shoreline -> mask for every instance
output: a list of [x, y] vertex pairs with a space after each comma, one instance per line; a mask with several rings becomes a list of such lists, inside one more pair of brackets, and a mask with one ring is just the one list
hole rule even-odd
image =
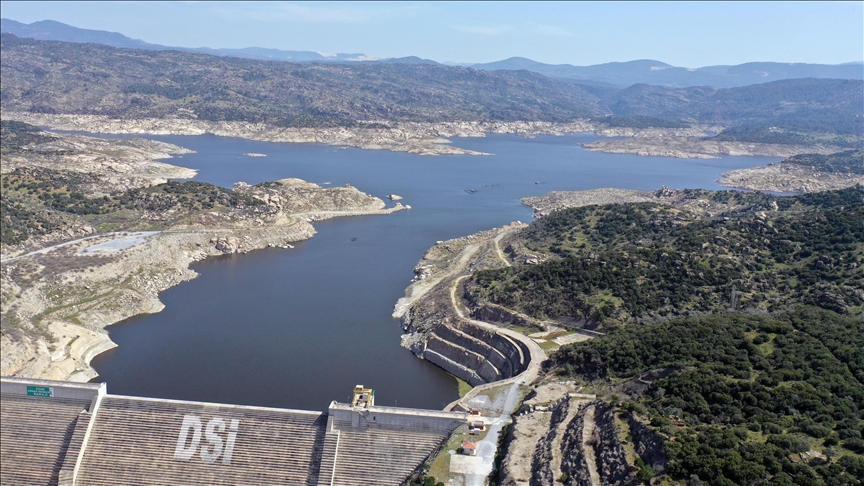
[[[164, 307], [158, 296], [162, 291], [196, 277], [197, 273], [189, 268], [190, 264], [208, 257], [228, 253], [244, 253], [268, 247], [290, 247], [290, 243], [310, 238], [317, 232], [309, 223], [342, 216], [386, 214], [410, 208], [399, 203], [388, 209], [380, 199], [372, 198], [381, 203], [381, 208], [344, 211], [314, 211], [284, 215], [293, 221], [287, 225], [273, 225], [252, 227], [177, 228], [164, 231], [151, 240], [158, 241], [171, 237], [173, 246], [169, 251], [153, 249], [149, 263], [153, 264], [154, 256], [162, 256], [162, 271], [140, 282], [129, 292], [120, 296], [131, 299], [136, 304], [122, 311], [104, 309], [103, 315], [87, 309], [87, 325], [68, 329], [69, 322], [50, 321], [44, 326], [58, 341], [48, 344], [41, 340], [31, 340], [25, 343], [13, 342], [4, 334], [2, 364], [4, 372], [28, 374], [40, 370], [38, 377], [87, 381], [98, 376], [89, 363], [93, 357], [115, 347], [105, 328], [135, 315], [160, 312]], [[514, 128], [512, 124], [502, 124], [495, 126], [467, 123], [435, 128], [440, 131], [447, 127], [448, 136], [468, 136], [478, 129], [495, 129], [497, 134]], [[564, 127], [551, 124], [527, 125], [521, 136], [532, 136], [541, 132], [557, 134], [568, 133], [565, 129], [579, 128], [571, 125]], [[417, 282], [419, 286], [411, 285], [412, 295], [399, 300], [393, 317], [400, 317], [425, 291], [414, 297], [413, 291], [432, 282]], [[80, 246], [85, 240], [106, 238], [109, 234], [91, 235], [62, 243], [55, 247]], [[12, 360], [6, 351], [10, 347], [21, 350], [22, 359]], [[18, 255], [3, 261], [4, 266], [33, 255]], [[55, 249], [51, 247], [38, 249], [35, 253], [51, 253]], [[646, 198], [648, 194], [634, 194], [629, 197]], [[117, 271], [116, 275], [127, 275], [133, 272], [127, 269], [126, 273]], [[300, 231], [296, 235], [288, 227]], [[208, 241], [203, 235], [212, 235]], [[135, 245], [131, 250], [145, 245]]]
[[778, 193], [800, 194], [847, 188], [859, 184], [864, 185], [864, 175], [845, 172], [838, 172], [832, 173], [815, 171], [809, 167], [787, 163], [774, 163], [768, 165], [739, 169], [723, 173], [716, 181], [725, 186], [736, 189], [777, 192]]
[[[191, 264], [211, 257], [232, 253], [246, 253], [266, 248], [290, 248], [290, 243], [311, 239], [317, 232], [310, 222], [348, 216], [385, 215], [410, 208], [398, 205], [390, 208], [348, 211], [327, 211], [293, 214], [295, 221], [288, 225], [253, 228], [240, 229], [218, 228], [203, 230], [173, 230], [163, 231], [138, 245], [118, 251], [121, 255], [115, 266], [137, 266], [135, 260], [148, 260], [150, 266], [161, 266], [164, 270], [159, 274], [134, 280], [123, 296], [123, 289], [115, 290], [113, 298], [134, 297], [132, 306], [113, 312], [88, 312], [85, 318], [92, 324], [85, 327], [75, 324], [67, 319], [53, 319], [46, 327], [58, 339], [49, 345], [43, 341], [33, 342], [14, 342], [3, 336], [3, 374], [17, 376], [81, 382], [87, 382], [99, 376], [90, 363], [94, 357], [118, 346], [110, 338], [107, 327], [135, 316], [160, 312], [166, 307], [159, 298], [161, 292], [198, 277], [198, 273], [190, 268]], [[238, 238], [246, 241], [245, 245], [230, 251], [218, 250], [220, 242]], [[109, 269], [106, 273], [112, 273], [119, 277], [127, 277], [126, 273]], [[18, 354], [17, 369], [11, 369], [15, 365], [9, 354]], [[204, 244], [215, 239], [217, 244], [207, 249]], [[201, 248], [197, 253], [188, 251], [189, 246]], [[78, 244], [87, 242], [82, 240], [65, 244]], [[257, 238], [248, 234], [258, 232]], [[17, 348], [19, 353], [10, 353]]]
[[[412, 153], [418, 155], [494, 155], [452, 146], [452, 138], [483, 137], [487, 134], [510, 134], [531, 138], [540, 135], [560, 135], [589, 132], [601, 137], [626, 137], [622, 139], [598, 141], [581, 145], [584, 149], [603, 153], [698, 159], [717, 158], [723, 155], [785, 157], [806, 153], [828, 154], [841, 151], [841, 147], [829, 145], [791, 145], [711, 140], [711, 136], [725, 127], [708, 125], [689, 128], [645, 128], [611, 127], [585, 119], [563, 122], [520, 121], [502, 122], [465, 121], [432, 123], [416, 122], [391, 122], [376, 120], [360, 122], [383, 128], [348, 127], [310, 128], [278, 127], [261, 123], [236, 122], [173, 118], [113, 119], [103, 115], [45, 114], [24, 112], [3, 112], [4, 119], [20, 121], [52, 130], [60, 130], [107, 134], [148, 135], [211, 135], [269, 142], [300, 143], [317, 143], [333, 146]], [[261, 154], [245, 155], [255, 157]]]

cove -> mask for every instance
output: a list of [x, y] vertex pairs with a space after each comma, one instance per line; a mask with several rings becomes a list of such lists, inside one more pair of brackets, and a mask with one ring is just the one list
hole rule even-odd
[[[119, 347], [96, 357], [92, 363], [111, 393], [316, 410], [323, 410], [331, 400], [345, 401], [353, 386], [360, 383], [377, 389], [376, 403], [436, 409], [458, 397], [456, 379], [399, 346], [400, 324], [389, 316], [413, 276], [412, 267], [433, 243], [517, 221], [531, 222], [531, 209], [522, 205], [519, 198], [541, 195], [554, 190], [577, 190], [606, 187], [652, 190], [660, 187], [722, 189], [714, 180], [726, 171], [780, 160], [760, 157], [723, 157], [716, 159], [678, 159], [589, 152], [579, 146], [600, 139], [591, 134], [542, 136], [531, 139], [508, 135], [453, 140], [456, 146], [494, 154], [490, 156], [427, 156], [307, 144], [270, 143], [211, 136], [142, 136], [183, 146], [197, 152], [167, 162], [200, 170], [195, 180], [230, 187], [238, 180], [253, 184], [292, 176], [320, 184], [351, 185], [380, 198], [396, 193], [413, 209], [383, 216], [341, 218], [314, 224], [320, 233], [292, 249], [271, 249], [214, 258], [192, 265], [201, 277], [163, 292], [160, 297], [167, 307], [162, 313], [135, 317], [106, 328]], [[246, 157], [244, 153], [264, 153], [268, 157]]]

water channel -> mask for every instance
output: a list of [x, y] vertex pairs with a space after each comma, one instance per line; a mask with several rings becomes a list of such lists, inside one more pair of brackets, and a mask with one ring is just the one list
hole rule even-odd
[[[456, 146], [496, 154], [491, 156], [426, 156], [306, 144], [271, 143], [212, 136], [146, 136], [197, 151], [167, 162], [200, 170], [196, 180], [229, 187], [240, 180], [251, 184], [293, 176], [329, 187], [348, 183], [379, 198], [395, 192], [413, 209], [390, 215], [340, 218], [315, 224], [320, 234], [289, 249], [271, 249], [213, 258], [192, 265], [201, 277], [165, 291], [160, 297], [167, 307], [162, 313], [135, 317], [107, 328], [119, 347], [94, 358], [93, 365], [111, 393], [316, 410], [324, 410], [332, 399], [345, 401], [355, 383], [375, 387], [378, 404], [438, 409], [458, 396], [455, 378], [399, 347], [400, 326], [389, 314], [413, 276], [412, 268], [433, 243], [516, 221], [531, 222], [531, 211], [519, 199], [552, 191], [615, 187], [649, 190], [661, 187], [721, 189], [714, 180], [724, 171], [764, 164], [779, 159], [752, 157], [723, 157], [716, 159], [678, 159], [589, 152], [579, 146], [597, 139], [592, 133], [556, 137], [542, 136], [531, 139], [508, 135], [453, 140]], [[247, 157], [249, 152], [262, 153], [268, 157]]]

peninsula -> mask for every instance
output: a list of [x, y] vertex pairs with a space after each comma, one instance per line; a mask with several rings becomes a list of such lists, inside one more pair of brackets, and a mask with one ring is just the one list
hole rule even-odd
[[[736, 454], [741, 461], [722, 470], [722, 477], [737, 483], [753, 468], [765, 467], [765, 477], [783, 478], [787, 469], [812, 477], [843, 477], [859, 471], [864, 443], [858, 439], [860, 382], [864, 299], [861, 249], [864, 185], [791, 197], [732, 191], [676, 190], [665, 187], [651, 192], [611, 189], [553, 193], [523, 200], [539, 219], [528, 225], [518, 223], [435, 244], [415, 267], [416, 279], [393, 309], [404, 325], [403, 346], [476, 387], [450, 407], [481, 410], [495, 418], [491, 424], [510, 423], [498, 443], [499, 468], [484, 470], [499, 484], [549, 484], [562, 477], [576, 484], [635, 484], [709, 475], [713, 454]], [[431, 464], [437, 480], [466, 480], [463, 462], [439, 458]], [[788, 409], [791, 393], [816, 400], [811, 410]], [[830, 421], [816, 421], [817, 415], [842, 403], [849, 409]], [[764, 465], [764, 450], [779, 462], [772, 470]], [[820, 158], [824, 169], [842, 164], [842, 160]], [[834, 470], [826, 469], [827, 453], [838, 459]]]
[[3, 120], [2, 197], [3, 212], [2, 269], [0, 276], [3, 308], [0, 350], [0, 374], [85, 382], [97, 375], [88, 363], [96, 355], [114, 346], [103, 328], [134, 315], [161, 311], [159, 292], [197, 276], [188, 264], [215, 255], [246, 252], [265, 247], [290, 248], [290, 243], [310, 238], [316, 233], [312, 222], [340, 216], [386, 214], [409, 208], [399, 203], [388, 209], [383, 201], [352, 187], [325, 188], [297, 179], [285, 179], [251, 186], [240, 181], [230, 190], [199, 182], [169, 182], [165, 179], [192, 177], [196, 172], [155, 160], [190, 152], [182, 147], [141, 139], [105, 140], [74, 135], [48, 134], [31, 125]]

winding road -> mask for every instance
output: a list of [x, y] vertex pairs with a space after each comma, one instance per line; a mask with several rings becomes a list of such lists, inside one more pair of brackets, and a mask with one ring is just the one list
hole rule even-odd
[[[542, 364], [547, 358], [545, 351], [532, 339], [518, 332], [492, 324], [467, 317], [460, 306], [456, 291], [462, 281], [471, 274], [464, 274], [453, 280], [450, 286], [450, 298], [453, 309], [460, 318], [474, 325], [497, 333], [524, 344], [530, 352], [528, 364], [523, 372], [513, 377], [481, 385], [473, 388], [463, 397], [449, 404], [444, 410], [450, 411], [457, 406], [467, 409], [471, 408], [469, 404], [473, 399], [496, 388], [509, 385], [503, 399], [499, 415], [491, 419], [487, 432], [484, 438], [477, 442], [478, 455], [474, 457], [455, 456], [451, 458], [451, 472], [464, 475], [465, 486], [483, 486], [494, 467], [494, 461], [500, 435], [504, 426], [512, 422], [511, 416], [520, 401], [520, 386], [532, 384], [538, 377], [542, 368]], [[465, 247], [456, 267], [438, 280], [436, 284], [448, 277], [464, 270], [469, 260], [479, 249], [481, 242]], [[511, 266], [498, 245], [502, 238], [515, 229], [509, 229], [498, 234], [492, 241], [496, 254], [506, 266]]]

